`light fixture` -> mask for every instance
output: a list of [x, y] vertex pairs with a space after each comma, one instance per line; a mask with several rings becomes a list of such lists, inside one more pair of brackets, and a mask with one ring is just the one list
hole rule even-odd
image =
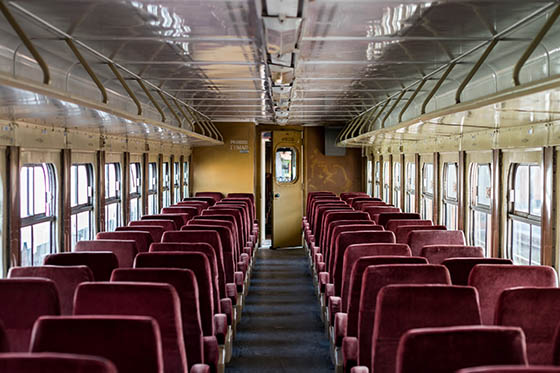
[[271, 17], [265, 16], [263, 19], [265, 30], [265, 35], [267, 50], [268, 53], [272, 55], [281, 55], [293, 52], [297, 44], [302, 18], [293, 18]]

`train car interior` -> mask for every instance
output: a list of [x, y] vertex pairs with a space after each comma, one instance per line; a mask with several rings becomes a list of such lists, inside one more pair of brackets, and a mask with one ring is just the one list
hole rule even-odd
[[560, 372], [560, 138], [560, 0], [0, 0], [0, 373], [242, 373], [270, 372], [399, 373], [535, 373]]

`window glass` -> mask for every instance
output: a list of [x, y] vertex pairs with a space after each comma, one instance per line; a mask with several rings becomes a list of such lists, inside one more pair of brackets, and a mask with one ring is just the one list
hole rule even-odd
[[141, 163], [131, 163], [130, 166], [130, 213], [130, 221], [139, 220], [142, 215], [141, 210], [141, 197], [142, 193], [141, 182]]
[[72, 249], [79, 240], [89, 240], [93, 239], [94, 230], [93, 215], [94, 210], [93, 197], [93, 166], [90, 164], [75, 164], [71, 166], [71, 190], [73, 194], [73, 199], [74, 203], [71, 207], [71, 225]]
[[297, 179], [297, 153], [294, 148], [286, 147], [276, 149], [275, 165], [276, 169], [276, 181], [279, 183], [291, 183]]
[[453, 163], [449, 164], [449, 162], [446, 166], [446, 186], [445, 184], [446, 197], [451, 198], [457, 198], [457, 164]]
[[413, 212], [415, 209], [415, 184], [416, 170], [415, 163], [407, 163], [406, 176], [407, 180], [406, 187], [406, 195], [405, 208], [406, 212]]
[[489, 256], [490, 241], [492, 232], [491, 227], [491, 169], [490, 164], [479, 164], [475, 163], [471, 165], [470, 182], [471, 191], [470, 194], [470, 231], [469, 238], [471, 245], [482, 247], [485, 251], [485, 256]]
[[522, 165], [517, 168], [515, 175], [514, 194], [515, 194], [514, 201], [515, 210], [519, 212], [529, 213], [529, 167], [525, 165]]
[[375, 182], [375, 186], [374, 195], [375, 197], [379, 197], [380, 195], [380, 163], [381, 162], [377, 161], [375, 163], [375, 178], [374, 176]]
[[448, 229], [457, 229], [458, 221], [458, 211], [457, 188], [457, 163], [444, 163], [444, 182], [443, 189], [444, 193], [443, 198], [443, 221]]
[[148, 208], [149, 214], [158, 214], [158, 199], [157, 195], [158, 191], [157, 192], [158, 186], [158, 180], [157, 163], [153, 162], [148, 165]]
[[367, 194], [370, 196], [372, 196], [373, 191], [372, 178], [372, 160], [368, 159], [367, 161], [366, 168], [366, 180]]
[[383, 200], [388, 203], [390, 199], [390, 163], [387, 161], [384, 162], [383, 171], [383, 188], [384, 186]]
[[170, 173], [169, 162], [164, 162], [162, 171], [163, 181], [162, 189], [163, 191], [162, 201], [163, 205], [162, 207], [168, 207], [171, 203], [170, 194], [171, 196], [170, 189]]
[[183, 194], [184, 198], [190, 197], [189, 196], [189, 164], [188, 162], [184, 162], [183, 165]]
[[393, 205], [396, 207], [401, 207], [400, 205], [400, 201], [401, 179], [401, 165], [399, 162], [395, 162], [393, 168], [393, 188], [394, 192], [393, 199]]
[[480, 165], [477, 165], [478, 170], [477, 171], [477, 195], [476, 193], [477, 204], [485, 205], [490, 207], [491, 199], [491, 172], [489, 164], [484, 164]]
[[180, 171], [180, 166], [179, 162], [174, 162], [173, 167], [174, 170], [173, 175], [174, 180], [173, 184], [174, 192], [174, 199], [173, 203], [177, 203], [181, 200], [180, 191], [180, 176], [181, 178]]
[[425, 163], [422, 170], [422, 178], [423, 182], [422, 185], [422, 189], [421, 210], [423, 219], [431, 220], [433, 216], [433, 165], [430, 163]]
[[114, 231], [121, 223], [121, 206], [120, 183], [120, 163], [107, 163], [105, 166], [105, 180], [106, 184], [105, 207], [105, 231]]

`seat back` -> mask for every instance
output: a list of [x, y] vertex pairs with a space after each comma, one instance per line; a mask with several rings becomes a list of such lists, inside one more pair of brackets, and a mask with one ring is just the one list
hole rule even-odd
[[189, 222], [189, 224], [181, 228], [182, 231], [207, 231], [216, 232], [220, 235], [220, 239], [222, 247], [223, 254], [226, 261], [238, 262], [239, 257], [240, 253], [239, 253], [235, 244], [234, 236], [232, 230], [228, 227], [220, 225], [213, 224], [209, 224], [193, 223]]
[[23, 267], [13, 267], [9, 269], [8, 278], [27, 278], [31, 277], [46, 278], [53, 281], [56, 287], [59, 298], [61, 315], [71, 315], [73, 311], [73, 299], [75, 290], [80, 283], [85, 282], [89, 282], [94, 280], [92, 271], [86, 265], [72, 266], [52, 266]]
[[0, 318], [3, 324], [11, 352], [24, 352], [28, 351], [33, 325], [37, 318], [44, 315], [60, 315], [60, 309], [59, 301], [55, 283], [49, 279], [41, 278], [13, 278], [9, 279], [0, 279]]
[[199, 224], [204, 225], [219, 226], [228, 228], [230, 230], [233, 237], [233, 243], [237, 256], [242, 252], [241, 243], [238, 236], [238, 232], [235, 225], [232, 221], [217, 219], [208, 219], [208, 215], [206, 218], [201, 219], [201, 217], [196, 217], [191, 220], [187, 225], [194, 225]]
[[148, 226], [146, 225], [160, 226], [162, 227], [164, 231], [173, 230], [177, 229], [175, 223], [175, 221], [171, 219], [155, 219], [149, 220], [151, 219], [147, 219], [143, 220], [133, 221], [129, 222], [129, 226], [133, 227], [136, 226]]
[[352, 197], [361, 196], [367, 196], [367, 193], [363, 192], [343, 192], [345, 193], [340, 193], [340, 197], [341, 199], [346, 201], [348, 199]]
[[116, 367], [119, 373], [164, 373], [160, 328], [156, 320], [152, 317], [136, 316], [121, 316], [65, 316], [59, 317], [43, 316], [34, 324], [31, 352], [52, 352], [93, 355], [105, 358], [112, 362]]
[[135, 226], [125, 226], [117, 227], [116, 230], [117, 232], [124, 231], [144, 231], [149, 232], [152, 238], [152, 242], [159, 242], [161, 241], [161, 237], [164, 231], [165, 231], [163, 227], [154, 225], [137, 225]]
[[510, 259], [498, 258], [450, 258], [445, 260], [444, 260], [442, 264], [447, 267], [450, 273], [452, 282], [455, 285], [467, 285], [469, 275], [473, 267], [478, 264], [514, 264]]
[[546, 366], [529, 366], [501, 365], [497, 366], [486, 366], [470, 368], [462, 369], [456, 372], [459, 373], [560, 373], [560, 367]]
[[327, 204], [328, 205], [322, 205], [316, 208], [313, 217], [312, 233], [314, 234], [315, 238], [315, 242], [319, 243], [320, 234], [320, 230], [322, 226], [324, 220], [323, 218], [326, 213], [332, 211], [332, 212], [349, 211], [349, 212], [354, 211], [348, 205], [344, 204], [331, 205]]
[[0, 371], [14, 373], [45, 372], [70, 373], [117, 373], [117, 369], [113, 363], [105, 358], [94, 356], [72, 354], [50, 353], [9, 353], [7, 354], [0, 354]]
[[465, 240], [463, 230], [413, 230], [408, 235], [407, 243], [408, 243], [412, 251], [413, 255], [420, 255], [423, 247], [429, 245], [442, 244], [461, 245], [465, 245]]
[[556, 326], [560, 324], [560, 292], [560, 288], [542, 288], [528, 287], [526, 288], [516, 288], [504, 290], [499, 297], [495, 317], [495, 324], [505, 326], [517, 326], [522, 328], [526, 337], [527, 349], [529, 364], [534, 365], [553, 365], [554, 334]]
[[145, 231], [141, 231], [136, 231], [109, 232], [100, 232], [96, 234], [96, 239], [101, 240], [134, 240], [136, 243], [136, 247], [139, 252], [147, 252], [151, 243], [153, 242], [152, 236], [149, 232]]
[[363, 197], [353, 197], [348, 200], [350, 206], [356, 209], [357, 209], [356, 204], [359, 202], [374, 202], [372, 198], [373, 197], [367, 196]]
[[75, 252], [110, 252], [114, 253], [117, 259], [119, 267], [132, 267], [134, 258], [138, 252], [137, 245], [135, 240], [126, 240], [104, 239], [100, 239], [96, 240], [90, 240], [78, 241], [74, 249]]
[[521, 328], [477, 326], [457, 326], [451, 327], [414, 329], [407, 332], [400, 341], [397, 354], [397, 373], [445, 373], [454, 372], [462, 368], [484, 365], [495, 365], [508, 364], [527, 365], [527, 360], [523, 333]]
[[351, 210], [344, 210], [342, 211], [334, 211], [328, 212], [324, 215], [323, 222], [320, 228], [320, 231], [315, 235], [318, 240], [317, 242], [319, 246], [323, 245], [325, 239], [328, 238], [328, 228], [331, 222], [342, 220], [369, 220], [367, 213], [359, 212]]
[[461, 257], [467, 257], [484, 258], [484, 252], [482, 248], [477, 246], [453, 245], [429, 245], [423, 247], [421, 252], [421, 256], [426, 257], [430, 263], [435, 264], [441, 264], [445, 260], [450, 258]]
[[191, 218], [199, 214], [199, 208], [197, 207], [181, 206], [168, 206], [170, 207], [165, 207], [161, 209], [161, 214], [175, 213], [188, 214]]
[[4, 353], [8, 353], [10, 351], [10, 347], [7, 334], [6, 335], [6, 330], [4, 325], [2, 321], [0, 319], [0, 355]]
[[111, 281], [132, 282], [165, 283], [174, 287], [179, 297], [181, 314], [184, 344], [187, 352], [187, 359], [190, 370], [194, 364], [204, 363], [203, 334], [199, 309], [198, 290], [197, 280], [193, 271], [187, 269], [167, 268], [138, 268], [130, 269], [118, 269], [113, 272]]
[[481, 321], [477, 293], [473, 287], [467, 287], [443, 285], [390, 285], [381, 289], [377, 298], [377, 306], [373, 334], [372, 347], [373, 353], [370, 371], [378, 373], [394, 373], [398, 343], [403, 334], [409, 330], [417, 328], [469, 325], [480, 325]]
[[338, 220], [332, 221], [328, 224], [326, 232], [323, 237], [322, 245], [320, 247], [322, 253], [326, 253], [326, 249], [332, 245], [333, 230], [337, 227], [343, 225], [349, 225], [358, 224], [362, 225], [366, 224], [372, 226], [377, 225], [372, 221], [369, 218], [357, 220], [344, 218], [343, 220]]
[[557, 287], [557, 276], [555, 271], [552, 267], [544, 266], [501, 265], [496, 265], [478, 264], [471, 271], [468, 282], [470, 286], [474, 286], [479, 291], [482, 320], [483, 324], [488, 325], [493, 325], [498, 300], [503, 290], [509, 288], [521, 286], [542, 287]]
[[161, 333], [162, 348], [165, 372], [183, 372], [187, 371], [186, 351], [183, 336], [180, 302], [176, 290], [170, 284], [154, 283], [114, 282], [100, 282], [96, 283], [83, 283], [78, 286], [75, 297], [74, 315], [115, 315], [146, 316], [154, 318], [157, 322]]
[[207, 210], [203, 211], [202, 215], [229, 215], [234, 217], [238, 231], [238, 236], [241, 240], [241, 244], [244, 245], [247, 243], [247, 236], [243, 219], [240, 211], [230, 208], [225, 208], [222, 206], [213, 206]]
[[112, 252], [106, 251], [108, 252], [70, 252], [51, 254], [47, 255], [44, 259], [44, 265], [70, 266], [83, 265], [87, 266], [93, 272], [94, 281], [109, 281], [112, 271], [119, 266], [118, 260], [115, 254]]
[[195, 197], [187, 197], [182, 200], [185, 201], [192, 201], [190, 200], [197, 201], [202, 201], [207, 202], [209, 206], [213, 206], [216, 202], [216, 200], [212, 197], [197, 196]]
[[357, 224], [352, 223], [343, 225], [339, 225], [335, 227], [331, 230], [331, 237], [327, 240], [328, 244], [325, 244], [323, 254], [325, 263], [330, 263], [331, 257], [334, 252], [334, 248], [335, 244], [342, 233], [348, 232], [367, 231], [383, 231], [383, 227], [375, 224], [373, 221], [362, 224]]
[[387, 285], [400, 284], [437, 284], [450, 285], [450, 280], [448, 272], [445, 267], [440, 265], [418, 264], [391, 264], [387, 265], [378, 265], [370, 266], [366, 269], [362, 278], [362, 284], [358, 316], [358, 329], [357, 333], [359, 344], [359, 352], [358, 357], [359, 365], [370, 365], [372, 357], [372, 336], [376, 313], [378, 295], [381, 289]]
[[392, 206], [384, 205], [386, 206], [368, 206], [364, 208], [364, 212], [368, 213], [369, 214], [371, 219], [377, 223], [377, 221], [379, 214], [383, 213], [396, 212], [401, 212], [400, 208], [399, 208]]
[[[145, 215], [141, 217], [141, 221], [148, 220], [171, 220], [173, 221], [175, 225], [175, 229], [180, 229], [180, 227], [187, 223], [187, 221], [191, 219], [189, 218], [185, 219], [185, 214], [154, 214], [150, 215]], [[186, 216], [189, 217], [188, 213]]]
[[135, 268], [174, 268], [189, 269], [194, 273], [197, 280], [199, 291], [199, 304], [200, 314], [203, 332], [205, 336], [210, 336], [214, 335], [214, 330], [213, 315], [220, 312], [220, 303], [215, 289], [217, 284], [212, 280], [210, 266], [207, 258], [204, 254], [195, 252], [153, 252], [139, 254], [135, 262]]
[[354, 203], [353, 207], [357, 210], [361, 210], [364, 211], [366, 207], [381, 206], [387, 206], [387, 204], [386, 203], [382, 201], [378, 201], [373, 199], [368, 199], [370, 200], [360, 200]]
[[416, 213], [392, 212], [394, 213], [388, 212], [386, 213], [380, 213], [378, 219], [378, 224], [382, 225], [385, 227], [390, 220], [411, 219], [419, 219], [420, 221], [421, 217], [420, 214]]
[[395, 220], [389, 220], [387, 223], [386, 229], [393, 231], [396, 235], [398, 227], [403, 226], [412, 225], [419, 226], [426, 225], [430, 226], [434, 224], [431, 220], [413, 219], [397, 219]]
[[194, 208], [195, 210], [184, 211], [184, 212], [193, 213], [193, 216], [199, 215], [207, 206], [208, 208], [208, 203], [203, 201], [182, 201], [175, 204], [167, 207], [181, 207]]
[[[442, 225], [429, 225], [423, 224], [425, 225], [405, 225], [397, 227], [395, 232], [396, 238], [397, 243], [408, 243], [408, 237], [411, 231], [418, 231], [425, 230], [423, 231], [443, 230], [447, 230], [446, 226]], [[420, 255], [420, 252], [417, 254]]]
[[330, 205], [335, 206], [348, 206], [345, 202], [336, 197], [328, 197], [326, 198], [320, 198], [312, 200], [309, 210], [309, 213], [307, 217], [310, 224], [313, 229], [316, 214], [318, 207], [323, 206]]
[[217, 202], [221, 200], [224, 196], [221, 192], [197, 192], [196, 194], [195, 192], [195, 197], [208, 197], [213, 198], [215, 202]]

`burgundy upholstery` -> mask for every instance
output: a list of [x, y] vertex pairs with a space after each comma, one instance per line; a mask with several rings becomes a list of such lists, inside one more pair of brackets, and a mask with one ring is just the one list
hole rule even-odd
[[255, 219], [255, 212], [254, 207], [250, 199], [248, 198], [233, 198], [227, 197], [220, 201], [220, 205], [224, 203], [242, 204], [242, 205], [246, 206], [246, 211], [248, 212], [250, 219], [250, 223], [253, 223]]
[[70, 354], [50, 353], [10, 353], [8, 354], [0, 354], [0, 372], [21, 373], [45, 372], [68, 373], [117, 373], [117, 369], [113, 363], [105, 358], [94, 356]]
[[312, 205], [313, 202], [320, 199], [327, 200], [340, 200], [340, 198], [333, 193], [327, 192], [323, 193], [320, 193], [312, 195], [308, 193], [306, 203], [306, 217], [309, 218]]
[[352, 207], [356, 209], [357, 209], [356, 204], [359, 202], [374, 202], [371, 196], [365, 196], [363, 197], [355, 197], [351, 198], [348, 200], [351, 206]]
[[207, 202], [209, 206], [213, 206], [216, 202], [216, 201], [214, 198], [210, 197], [196, 196], [198, 197], [187, 197], [182, 200], [185, 201], [192, 201], [190, 200], [197, 201], [202, 201]]
[[10, 351], [10, 347], [7, 334], [6, 329], [2, 321], [0, 319], [0, 356], [2, 353], [6, 353]]
[[229, 215], [234, 217], [237, 227], [238, 231], [238, 235], [241, 239], [241, 243], [244, 245], [247, 241], [248, 238], [246, 232], [244, 222], [242, 218], [241, 212], [237, 210], [229, 208], [225, 208], [218, 206], [214, 206], [209, 209], [204, 211], [203, 211], [202, 215]]
[[560, 323], [560, 288], [540, 288], [529, 287], [523, 288], [506, 289], [501, 294], [498, 301], [495, 317], [495, 325], [516, 326], [523, 328], [526, 338], [528, 359], [530, 364], [536, 365], [541, 364], [545, 365], [553, 363], [553, 352], [555, 327]]
[[123, 232], [100, 232], [96, 234], [96, 239], [101, 240], [132, 240], [136, 241], [136, 247], [139, 252], [147, 252], [151, 243], [153, 242], [152, 236], [149, 232], [145, 231], [125, 231]]
[[199, 223], [197, 224], [188, 222], [190, 223], [180, 229], [183, 231], [205, 231], [216, 232], [220, 235], [220, 239], [222, 247], [224, 259], [226, 261], [231, 261], [235, 263], [238, 261], [239, 255], [240, 253], [237, 252], [233, 234], [232, 230], [228, 227], [211, 224], [203, 224]]
[[384, 205], [386, 206], [370, 206], [366, 207], [363, 211], [369, 214], [371, 219], [377, 222], [376, 215], [383, 213], [396, 212], [400, 212], [400, 209], [396, 207], [390, 206]]
[[[411, 231], [422, 231], [443, 230], [447, 230], [446, 226], [442, 225], [427, 225], [425, 224], [421, 225], [414, 225], [410, 224], [397, 227], [395, 232], [396, 238], [397, 243], [408, 243], [408, 237]], [[420, 252], [417, 253], [420, 255]]]
[[492, 366], [488, 366], [469, 368], [459, 370], [457, 373], [560, 373], [560, 367], [546, 366], [529, 366], [501, 365], [497, 366], [496, 365]]
[[[209, 215], [205, 217], [196, 217], [191, 220], [187, 225], [196, 225], [198, 224], [203, 225], [220, 226], [228, 228], [230, 230], [233, 237], [233, 243], [237, 258], [242, 251], [241, 243], [238, 236], [238, 232], [235, 225], [234, 221], [225, 220], [217, 219], [208, 219]], [[228, 217], [232, 218], [231, 216]]]
[[481, 321], [476, 289], [469, 287], [464, 287], [444, 285], [390, 285], [381, 289], [378, 295], [372, 343], [372, 354], [371, 371], [377, 373], [394, 373], [398, 343], [402, 335], [409, 330], [417, 328], [469, 325], [480, 325]]
[[426, 257], [430, 263], [435, 264], [441, 264], [445, 260], [450, 258], [463, 257], [467, 257], [484, 258], [484, 253], [483, 248], [475, 246], [453, 245], [428, 245], [423, 247], [421, 252], [421, 256]]
[[40, 318], [34, 326], [31, 352], [53, 352], [94, 355], [109, 359], [117, 368], [119, 373], [164, 373], [160, 330], [157, 321], [150, 317], [138, 316], [121, 316], [65, 316], [59, 317], [45, 316]]
[[329, 197], [328, 198], [314, 199], [311, 203], [309, 211], [309, 215], [307, 217], [312, 229], [314, 227], [315, 219], [316, 214], [319, 207], [323, 206], [344, 207], [349, 207], [345, 202], [337, 198]]
[[13, 278], [11, 279], [0, 279], [0, 319], [4, 326], [10, 349], [13, 352], [23, 352], [28, 351], [33, 324], [39, 316], [46, 315], [60, 315], [60, 309], [59, 301], [55, 283], [49, 279], [41, 278]]
[[512, 364], [525, 365], [527, 362], [523, 332], [519, 328], [478, 326], [458, 326], [456, 327], [432, 328], [414, 329], [407, 332], [400, 341], [397, 356], [397, 373], [450, 373], [462, 368], [484, 365], [495, 365]]
[[252, 193], [228, 193], [227, 198], [248, 198], [252, 201], [253, 205], [255, 201], [254, 198], [254, 194]]
[[195, 197], [208, 197], [212, 198], [217, 202], [221, 200], [225, 196], [220, 192], [197, 192], [196, 194], [195, 192]]
[[238, 243], [241, 246], [245, 244], [243, 241], [242, 227], [239, 227], [237, 221], [236, 217], [232, 214], [224, 213], [220, 213], [219, 211], [215, 211], [205, 210], [202, 215], [196, 217], [196, 221], [207, 220], [216, 220], [227, 221], [232, 223], [235, 231], [236, 231], [236, 235]]
[[[388, 231], [376, 231], [371, 230], [367, 231], [358, 231], [341, 233], [334, 243], [334, 250], [329, 258], [330, 266], [328, 267], [332, 282], [334, 282], [334, 278], [337, 277], [341, 278], [342, 274], [343, 259], [345, 251], [350, 245], [363, 244], [388, 243], [395, 243], [395, 237], [393, 233]], [[381, 249], [378, 253], [378, 255], [390, 255], [389, 249]]]
[[[342, 233], [350, 232], [367, 231], [383, 231], [383, 226], [375, 225], [372, 221], [371, 223], [359, 224], [351, 224], [341, 225], [334, 227], [331, 231], [331, 236], [328, 242], [330, 243], [326, 246], [324, 248], [323, 254], [325, 263], [330, 263], [332, 254], [334, 256], [335, 246], [338, 239]], [[363, 242], [363, 239], [361, 242], [357, 242], [359, 243]]]
[[150, 233], [152, 237], [152, 241], [155, 242], [159, 242], [161, 241], [161, 237], [164, 231], [165, 231], [163, 227], [159, 226], [151, 225], [137, 225], [135, 226], [126, 226], [118, 227], [117, 226], [116, 231], [146, 231]]
[[367, 196], [367, 193], [363, 192], [343, 192], [345, 193], [340, 193], [340, 198], [344, 200], [347, 200], [348, 198], [360, 196]]
[[358, 361], [360, 365], [369, 365], [372, 358], [372, 336], [376, 313], [378, 293], [383, 287], [393, 284], [450, 284], [450, 280], [448, 272], [445, 267], [440, 265], [412, 264], [390, 264], [388, 265], [379, 265], [371, 266], [366, 269], [362, 278], [362, 283], [358, 316], [358, 328], [357, 332], [359, 345]]
[[214, 335], [214, 328], [213, 315], [220, 312], [220, 305], [217, 294], [214, 290], [214, 286], [216, 282], [212, 280], [209, 262], [205, 255], [201, 253], [191, 252], [187, 253], [179, 252], [159, 252], [155, 253], [142, 253], [137, 256], [135, 264], [135, 268], [175, 268], [188, 269], [193, 271], [197, 280], [199, 291], [199, 302], [200, 314], [204, 335], [209, 336]]
[[360, 210], [364, 211], [366, 207], [381, 206], [387, 206], [386, 202], [381, 201], [377, 201], [373, 199], [368, 199], [370, 200], [364, 200], [355, 202], [353, 207], [357, 210]]
[[463, 230], [414, 230], [409, 233], [407, 242], [412, 251], [412, 254], [416, 256], [421, 254], [421, 251], [424, 246], [438, 244], [465, 245], [465, 240]]
[[75, 252], [110, 252], [114, 253], [118, 261], [118, 267], [132, 267], [134, 258], [138, 252], [136, 241], [130, 239], [126, 240], [112, 239], [99, 239], [97, 240], [90, 240], [78, 241], [74, 249]]
[[207, 201], [195, 200], [188, 200], [184, 201], [178, 201], [180, 202], [176, 203], [176, 206], [198, 206], [201, 208], [200, 211], [209, 207], [210, 205]]
[[110, 252], [64, 252], [66, 253], [49, 254], [44, 259], [44, 265], [70, 266], [85, 265], [91, 269], [95, 281], [109, 281], [112, 271], [119, 266], [118, 260], [114, 253]]
[[174, 287], [178, 295], [180, 302], [181, 317], [184, 343], [186, 350], [189, 369], [195, 364], [204, 363], [203, 334], [199, 309], [199, 303], [197, 279], [192, 271], [187, 269], [169, 268], [137, 268], [133, 269], [118, 269], [113, 272], [111, 281], [131, 282], [165, 283]]
[[161, 209], [161, 213], [163, 214], [174, 213], [179, 213], [186, 214], [190, 215], [191, 218], [199, 214], [199, 208], [197, 207], [181, 206], [172, 206], [168, 207], [165, 207]]
[[370, 220], [368, 214], [363, 212], [349, 211], [342, 210], [344, 211], [337, 211], [327, 212], [324, 216], [322, 225], [319, 232], [316, 232], [315, 237], [317, 238], [316, 243], [318, 243], [321, 248], [324, 244], [323, 240], [328, 239], [329, 229], [330, 223], [335, 221], [342, 220]]
[[312, 223], [313, 225], [312, 231], [316, 239], [316, 242], [319, 242], [320, 233], [319, 233], [322, 226], [323, 221], [323, 217], [327, 212], [332, 211], [354, 211], [347, 205], [338, 204], [340, 205], [322, 205], [316, 208]]
[[[150, 252], [199, 252], [205, 254], [209, 260], [212, 276], [213, 278], [217, 278], [220, 298], [226, 298], [225, 287], [225, 274], [223, 265], [223, 261], [221, 256], [218, 257], [214, 248], [209, 244], [204, 242], [188, 243], [166, 242], [159, 243], [153, 243], [150, 247]], [[220, 262], [217, 261], [219, 257]]]
[[427, 225], [431, 226], [434, 223], [430, 220], [414, 219], [397, 219], [395, 220], [389, 220], [387, 223], [386, 229], [389, 230], [394, 231], [392, 232], [397, 233], [397, 229], [401, 226], [414, 225], [416, 226]]
[[129, 222], [129, 226], [133, 227], [136, 226], [145, 226], [149, 225], [160, 226], [165, 230], [163, 231], [173, 230], [177, 229], [176, 225], [174, 220], [170, 219], [165, 220], [161, 219], [154, 219], [152, 220], [147, 219], [143, 220], [133, 221]]
[[71, 315], [73, 310], [73, 299], [75, 290], [80, 283], [94, 280], [92, 271], [85, 265], [77, 266], [47, 266], [25, 267], [11, 267], [7, 277], [9, 278], [37, 277], [51, 279], [56, 287], [59, 298], [61, 313], [63, 315]]
[[473, 267], [478, 264], [514, 264], [510, 259], [496, 258], [451, 258], [443, 261], [443, 265], [447, 267], [450, 273], [452, 282], [455, 285], [467, 285], [469, 275]]
[[332, 244], [333, 231], [336, 227], [344, 225], [350, 225], [357, 224], [362, 225], [366, 224], [371, 226], [376, 225], [373, 221], [369, 220], [369, 216], [368, 219], [363, 220], [359, 220], [349, 219], [344, 218], [344, 220], [336, 220], [329, 223], [327, 227], [326, 234], [322, 237], [324, 238], [321, 246], [320, 247], [322, 253], [326, 253], [326, 248], [330, 247]]
[[178, 295], [174, 287], [168, 284], [154, 283], [118, 282], [99, 282], [97, 283], [84, 283], [78, 286], [75, 297], [74, 315], [114, 315], [147, 316], [152, 317], [157, 321], [161, 334], [163, 356], [165, 372], [186, 372], [187, 364], [181, 318], [181, 307]]
[[489, 325], [493, 324], [496, 307], [499, 297], [504, 289], [521, 286], [544, 287], [557, 287], [557, 278], [555, 270], [551, 267], [545, 266], [500, 265], [495, 265], [479, 264], [474, 267], [471, 272], [469, 278], [469, 285], [476, 287], [479, 293], [482, 319], [484, 325]]
[[385, 227], [390, 220], [395, 220], [406, 219], [408, 220], [413, 219], [421, 219], [420, 214], [416, 213], [406, 213], [402, 212], [398, 213], [397, 212], [393, 213], [383, 213], [379, 214], [378, 220], [378, 224], [382, 225]]
[[153, 214], [151, 215], [145, 215], [141, 217], [141, 221], [146, 220], [171, 220], [174, 222], [176, 229], [179, 229], [182, 225], [186, 224], [189, 219], [190, 221], [190, 215], [186, 215], [189, 218], [185, 219], [185, 215], [186, 214]]

